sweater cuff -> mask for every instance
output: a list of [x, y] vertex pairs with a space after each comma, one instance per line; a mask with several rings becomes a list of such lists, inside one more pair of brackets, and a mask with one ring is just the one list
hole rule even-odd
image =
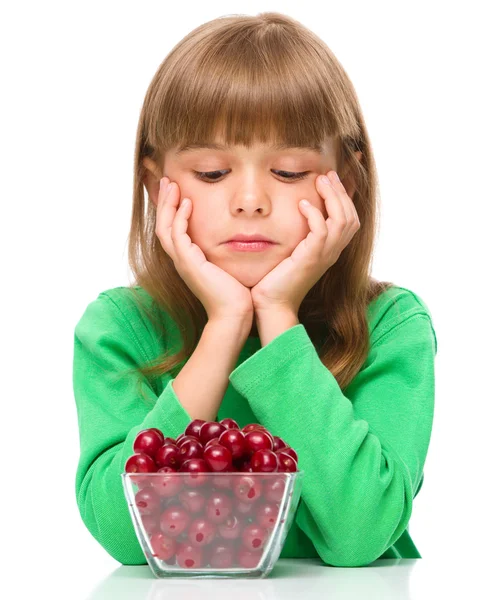
[[274, 375], [284, 364], [294, 362], [295, 356], [311, 346], [312, 342], [303, 324], [297, 324], [276, 337], [231, 372], [229, 379], [235, 389], [243, 396], [252, 388], [261, 383], [265, 389], [269, 385], [273, 385]]

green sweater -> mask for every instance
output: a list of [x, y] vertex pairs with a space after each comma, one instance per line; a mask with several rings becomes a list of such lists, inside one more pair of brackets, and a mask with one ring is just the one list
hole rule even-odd
[[[319, 557], [326, 565], [346, 567], [365, 566], [378, 558], [422, 558], [408, 531], [414, 500], [422, 485], [434, 414], [434, 367], [437, 343], [429, 309], [420, 297], [406, 288], [395, 287], [385, 291], [367, 307], [371, 346], [366, 362], [343, 393], [331, 372], [323, 365], [303, 324], [291, 327], [262, 348], [258, 337], [247, 337], [224, 396], [216, 420], [231, 417], [241, 426], [258, 421], [297, 450], [300, 468], [305, 472], [301, 497], [294, 520], [280, 556], [284, 558]], [[134, 532], [120, 477], [140, 430], [156, 426], [167, 436], [176, 438], [192, 420], [173, 390], [173, 377], [168, 373], [151, 383], [143, 378], [144, 395], [154, 403], [152, 407], [142, 399], [138, 386], [138, 374], [121, 377], [121, 372], [143, 364], [182, 342], [177, 329], [168, 316], [161, 314], [169, 328], [168, 339], [162, 339], [131, 297], [129, 287], [117, 287], [103, 292], [87, 306], [74, 331], [73, 382], [79, 429], [80, 454], [75, 483], [77, 505], [86, 528], [111, 556], [124, 565], [148, 564]], [[135, 288], [145, 302], [153, 300], [139, 285]]]

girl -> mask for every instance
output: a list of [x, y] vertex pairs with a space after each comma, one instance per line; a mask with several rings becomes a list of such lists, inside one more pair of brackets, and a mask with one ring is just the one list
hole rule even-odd
[[[323, 41], [295, 20], [277, 12], [252, 16], [228, 16], [205, 23], [187, 35], [166, 57], [152, 80], [142, 107], [136, 141], [133, 208], [128, 254], [136, 283], [104, 291], [89, 304], [75, 328], [73, 379], [79, 426], [80, 454], [75, 486], [79, 511], [88, 530], [113, 558], [126, 565], [146, 564], [130, 518], [120, 478], [138, 432], [154, 426], [175, 439], [193, 419], [216, 420], [231, 417], [241, 426], [258, 421], [296, 450], [304, 477], [301, 499], [281, 557], [319, 557], [327, 566], [362, 567], [379, 558], [421, 558], [408, 530], [414, 499], [421, 487], [432, 427], [434, 407], [434, 365], [437, 343], [429, 309], [418, 295], [407, 289], [373, 279], [370, 274], [377, 221], [377, 179], [371, 145], [355, 91], [345, 71]], [[227, 243], [237, 235], [265, 236], [271, 244]]]

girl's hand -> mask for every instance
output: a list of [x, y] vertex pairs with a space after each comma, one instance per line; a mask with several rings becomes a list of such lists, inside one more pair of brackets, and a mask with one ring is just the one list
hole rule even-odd
[[170, 190], [167, 189], [168, 178], [164, 177], [160, 181], [160, 188], [157, 208], [156, 233], [165, 251], [172, 259], [179, 274], [194, 294], [202, 303], [207, 313], [209, 320], [238, 320], [249, 319], [250, 327], [253, 319], [253, 307], [250, 290], [225, 271], [207, 260], [201, 248], [193, 242], [187, 233], [188, 220], [192, 210], [192, 204], [189, 198], [185, 207], [179, 202], [180, 194], [177, 182], [172, 182]]
[[341, 253], [361, 226], [353, 203], [341, 182], [335, 178], [336, 172], [330, 171], [327, 179], [328, 183], [323, 183], [320, 176], [315, 180], [320, 195], [325, 199], [326, 211], [329, 216], [326, 221], [320, 210], [311, 204], [303, 206], [301, 201], [298, 206], [308, 220], [311, 231], [297, 246], [291, 255], [280, 263], [250, 290], [255, 311], [280, 308], [297, 315], [302, 301], [307, 293], [320, 278], [338, 259]]

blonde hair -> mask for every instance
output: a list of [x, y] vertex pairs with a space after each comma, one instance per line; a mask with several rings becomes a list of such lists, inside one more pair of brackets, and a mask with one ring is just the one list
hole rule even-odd
[[[151, 296], [156, 307], [171, 317], [182, 337], [182, 346], [175, 354], [168, 353], [135, 370], [146, 377], [158, 377], [167, 372], [173, 373], [195, 350], [207, 318], [204, 307], [178, 274], [172, 260], [163, 249], [155, 232], [156, 206], [149, 200], [145, 207], [143, 158], [148, 157], [161, 166], [168, 148], [212, 142], [220, 135], [228, 145], [278, 142], [302, 146], [322, 146], [329, 136], [337, 146], [337, 171], [342, 180], [348, 175], [355, 183], [354, 203], [361, 226], [338, 259], [309, 291], [301, 304], [298, 316], [315, 346], [321, 361], [333, 374], [341, 389], [345, 389], [361, 368], [368, 354], [370, 343], [366, 310], [369, 303], [394, 283], [375, 281], [370, 275], [379, 208], [377, 174], [369, 138], [357, 97], [352, 84], [342, 66], [324, 42], [296, 20], [278, 12], [264, 12], [255, 16], [241, 15], [224, 16], [202, 24], [183, 38], [165, 58], [151, 81], [140, 113], [134, 159], [133, 209], [129, 241], [129, 262], [136, 281], [130, 287], [142, 309], [135, 287], [140, 286]], [[164, 335], [164, 324], [155, 311], [143, 310]], [[362, 152], [361, 162], [354, 154]]]

